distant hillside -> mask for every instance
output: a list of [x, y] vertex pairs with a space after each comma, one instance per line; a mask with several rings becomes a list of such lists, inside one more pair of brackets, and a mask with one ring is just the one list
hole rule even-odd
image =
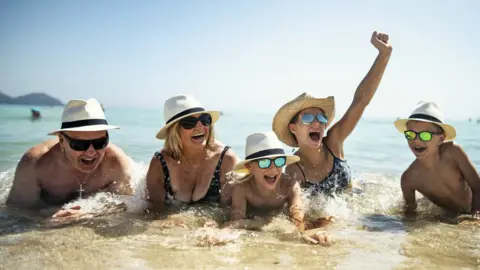
[[48, 95], [44, 93], [33, 93], [22, 96], [21, 96], [14, 98], [8, 96], [1, 92], [0, 93], [0, 104], [13, 104], [20, 105], [53, 106], [60, 106], [64, 105], [61, 101]]
[[6, 95], [1, 92], [0, 93], [0, 104], [10, 104], [12, 102], [12, 98], [10, 96]]

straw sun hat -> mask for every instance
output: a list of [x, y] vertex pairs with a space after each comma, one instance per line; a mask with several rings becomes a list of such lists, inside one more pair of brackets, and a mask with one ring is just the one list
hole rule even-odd
[[288, 126], [292, 118], [301, 111], [308, 108], [319, 108], [323, 110], [328, 120], [326, 127], [330, 125], [335, 115], [335, 106], [334, 97], [330, 96], [326, 98], [315, 98], [309, 93], [305, 92], [294, 99], [285, 104], [278, 110], [273, 119], [272, 128], [278, 137], [279, 140], [289, 146], [293, 147], [297, 147], [298, 145]]

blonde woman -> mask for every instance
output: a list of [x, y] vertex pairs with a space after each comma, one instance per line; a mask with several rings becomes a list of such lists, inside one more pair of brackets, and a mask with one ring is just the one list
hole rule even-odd
[[201, 103], [192, 96], [188, 95], [179, 95], [166, 100], [164, 107], [164, 117], [166, 123], [157, 134], [157, 138], [165, 141], [163, 150], [155, 153], [150, 163], [146, 178], [147, 190], [150, 204], [149, 209], [153, 211], [158, 211], [162, 209], [166, 200], [186, 203], [213, 202], [222, 202], [220, 190], [225, 183], [225, 173], [231, 170], [237, 161], [236, 156], [230, 148], [215, 140], [214, 125], [220, 115], [219, 111], [206, 111]]

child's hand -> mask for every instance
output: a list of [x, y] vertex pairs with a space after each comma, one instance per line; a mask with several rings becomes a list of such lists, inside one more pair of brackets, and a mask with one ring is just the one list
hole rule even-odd
[[324, 231], [317, 231], [315, 232], [310, 232], [312, 233], [305, 232], [307, 233], [303, 234], [302, 238], [308, 242], [314, 244], [319, 244], [324, 246], [328, 246], [334, 243], [335, 241], [333, 235], [330, 234]]
[[476, 219], [480, 219], [480, 199], [478, 195], [474, 194], [473, 193], [472, 204], [471, 209], [472, 217]]

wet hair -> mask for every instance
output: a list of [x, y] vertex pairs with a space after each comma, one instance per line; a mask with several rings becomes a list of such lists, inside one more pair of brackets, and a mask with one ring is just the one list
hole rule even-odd
[[[164, 145], [164, 151], [176, 161], [180, 160], [181, 154], [182, 156], [183, 147], [180, 134], [180, 126], [178, 121], [168, 128], [166, 137]], [[215, 134], [214, 130], [214, 126], [212, 123], [209, 127], [209, 134], [206, 143], [205, 149], [212, 151], [214, 148]]]

